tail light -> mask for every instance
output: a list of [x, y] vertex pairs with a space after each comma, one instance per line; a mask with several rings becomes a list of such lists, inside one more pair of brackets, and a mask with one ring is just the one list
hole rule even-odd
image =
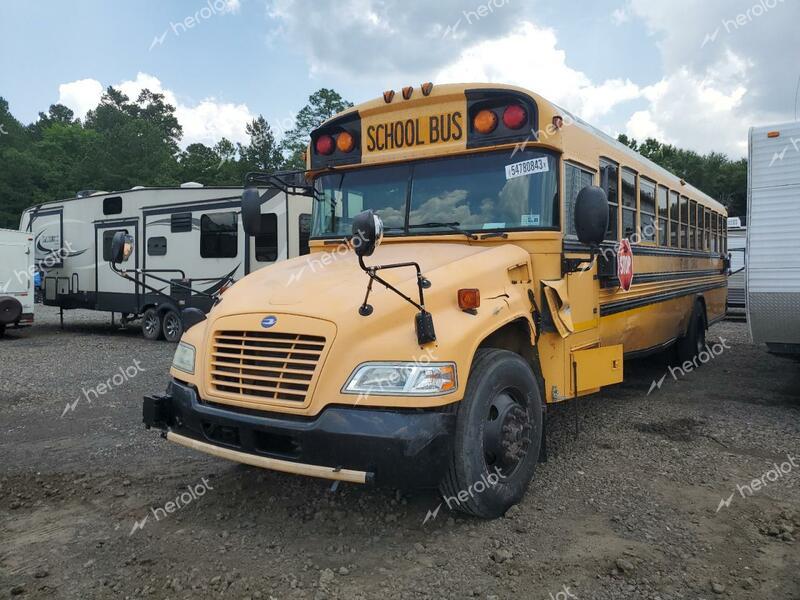
[[475, 116], [473, 122], [474, 129], [481, 134], [488, 134], [492, 132], [496, 129], [498, 123], [498, 119], [496, 114], [493, 110], [485, 109], [479, 111]]
[[335, 147], [335, 143], [333, 137], [327, 134], [325, 135], [321, 135], [317, 140], [315, 146], [317, 153], [323, 155], [329, 155], [333, 153]]
[[515, 130], [519, 129], [527, 123], [528, 118], [527, 111], [521, 106], [517, 104], [507, 106], [503, 114], [503, 123], [507, 128]]
[[355, 142], [354, 138], [350, 133], [346, 131], [342, 131], [338, 136], [336, 140], [336, 146], [339, 151], [346, 153], [352, 151], [355, 146]]

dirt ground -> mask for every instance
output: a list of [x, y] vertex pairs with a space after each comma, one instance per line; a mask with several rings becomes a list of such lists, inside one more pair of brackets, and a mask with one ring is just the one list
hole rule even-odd
[[626, 383], [552, 412], [548, 463], [541, 464], [524, 502], [500, 520], [480, 521], [449, 512], [435, 493], [366, 488], [256, 470], [174, 446], [141, 425], [141, 396], [164, 389], [174, 346], [144, 341], [136, 330], [119, 331], [104, 313], [69, 312], [62, 332], [54, 309], [41, 308], [34, 328], [10, 331], [0, 342], [0, 597], [33, 598], [378, 598], [675, 599], [726, 598], [800, 600], [800, 363], [774, 356], [748, 342], [746, 324], [726, 322], [712, 327], [708, 340], [729, 346], [694, 373], [670, 375], [667, 355], [627, 364]]

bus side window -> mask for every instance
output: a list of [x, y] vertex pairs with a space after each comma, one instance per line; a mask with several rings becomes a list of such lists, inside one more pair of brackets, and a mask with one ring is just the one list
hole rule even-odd
[[299, 214], [299, 255], [302, 256], [310, 253], [309, 242], [312, 225], [312, 215], [307, 213]]
[[680, 230], [679, 221], [680, 223], [678, 192], [670, 191], [669, 196], [670, 233], [669, 246], [676, 248], [680, 247], [679, 238]]
[[718, 217], [717, 213], [713, 212], [711, 214], [710, 227], [711, 225], [711, 251], [716, 254], [719, 250], [718, 241]]
[[681, 195], [680, 200], [680, 247], [685, 249], [689, 247], [689, 231], [688, 227], [689, 211], [689, 201], [687, 197]]
[[605, 191], [607, 195], [609, 206], [609, 220], [608, 229], [606, 235], [606, 240], [615, 241], [619, 239], [618, 232], [619, 208], [618, 165], [601, 159], [600, 168], [600, 172], [601, 180], [600, 185]]
[[640, 177], [639, 185], [640, 201], [640, 240], [646, 242], [655, 242], [657, 226], [656, 219], [656, 184], [653, 182]]
[[697, 205], [696, 201], [691, 200], [690, 203], [689, 215], [690, 237], [690, 248], [696, 250], [700, 247], [698, 236]]
[[659, 185], [657, 200], [658, 204], [657, 208], [658, 214], [658, 242], [660, 246], [669, 246], [669, 225], [668, 202], [668, 190], [663, 186]]
[[579, 192], [584, 188], [593, 184], [594, 174], [590, 171], [581, 168], [570, 163], [565, 163], [565, 208], [566, 226], [565, 231], [568, 236], [575, 237], [576, 233], [574, 219], [574, 213], [575, 203]]
[[623, 168], [622, 173], [622, 237], [628, 239], [632, 238], [636, 232], [636, 215], [637, 211], [636, 190], [636, 182], [637, 174], [629, 169]]

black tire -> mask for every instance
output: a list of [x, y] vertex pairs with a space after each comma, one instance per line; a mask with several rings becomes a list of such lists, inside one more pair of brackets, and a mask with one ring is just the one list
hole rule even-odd
[[0, 298], [0, 323], [7, 325], [15, 323], [19, 320], [22, 314], [22, 305], [16, 298], [10, 297]]
[[181, 318], [177, 311], [173, 310], [167, 310], [162, 316], [162, 331], [164, 339], [169, 342], [174, 343], [179, 342], [183, 334], [183, 326]]
[[521, 356], [510, 351], [498, 349], [480, 349], [476, 354], [468, 380], [464, 400], [459, 404], [451, 463], [440, 485], [440, 490], [449, 508], [487, 519], [500, 517], [512, 506], [521, 501], [534, 474], [540, 452], [543, 420], [541, 391], [530, 367]]
[[157, 340], [161, 338], [163, 334], [162, 321], [161, 316], [156, 308], [149, 308], [144, 313], [142, 319], [142, 333], [145, 338], [149, 340]]
[[705, 350], [706, 342], [706, 325], [704, 313], [701, 301], [696, 301], [694, 305], [687, 331], [685, 336], [680, 337], [676, 345], [676, 352], [678, 361], [682, 364], [687, 361], [693, 361], [701, 352]]

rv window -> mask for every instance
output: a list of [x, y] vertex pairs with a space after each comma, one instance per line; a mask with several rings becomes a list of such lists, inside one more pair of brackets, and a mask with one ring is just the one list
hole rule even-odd
[[119, 197], [108, 197], [103, 200], [103, 215], [111, 215], [120, 214], [122, 211], [122, 198], [118, 196]]
[[152, 237], [148, 239], [147, 244], [147, 251], [149, 256], [162, 256], [166, 255], [167, 251], [167, 238], [162, 236], [158, 237]]
[[238, 255], [238, 235], [237, 216], [234, 212], [201, 215], [201, 232], [200, 253], [202, 258], [232, 258]]
[[300, 256], [309, 254], [310, 250], [309, 245], [309, 241], [311, 233], [312, 223], [312, 214], [301, 214], [299, 217], [299, 254]]
[[173, 213], [171, 216], [171, 233], [192, 232], [192, 212], [183, 212], [181, 213]]
[[112, 243], [114, 236], [117, 232], [122, 231], [127, 235], [129, 230], [123, 229], [121, 230], [106, 230], [103, 232], [102, 257], [103, 261], [107, 262], [112, 259]]
[[277, 260], [278, 256], [278, 230], [277, 215], [273, 213], [261, 214], [261, 234], [255, 236], [255, 257], [258, 262], [273, 262]]

